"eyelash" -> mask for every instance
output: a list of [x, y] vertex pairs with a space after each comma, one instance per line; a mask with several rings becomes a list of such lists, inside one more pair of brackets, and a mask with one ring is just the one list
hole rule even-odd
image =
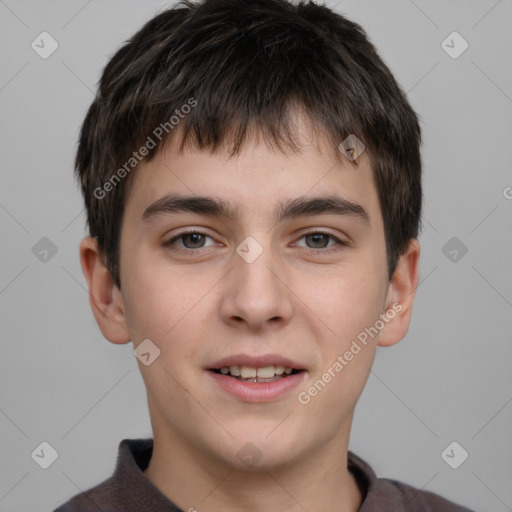
[[[190, 234], [198, 234], [209, 238], [213, 238], [205, 233], [195, 230], [189, 230], [191, 231], [186, 231], [179, 234], [162, 244], [164, 247], [176, 252], [188, 255], [197, 255], [199, 251], [202, 247], [195, 249], [182, 248], [172, 247], [175, 242]], [[320, 231], [313, 231], [302, 234], [299, 240], [307, 236], [321, 234], [337, 242], [338, 247], [334, 246], [329, 248], [322, 248], [314, 249], [305, 247], [304, 249], [312, 254], [318, 254], [319, 252], [328, 253], [340, 250], [344, 247], [348, 246], [349, 244], [341, 240], [328, 232]]]

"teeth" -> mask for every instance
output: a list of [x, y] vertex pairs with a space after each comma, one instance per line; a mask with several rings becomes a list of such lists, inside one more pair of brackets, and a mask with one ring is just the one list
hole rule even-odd
[[272, 366], [267, 366], [269, 367], [258, 368], [257, 371], [257, 377], [260, 378], [269, 378], [274, 377], [275, 371], [274, 367]]
[[233, 376], [239, 376], [241, 375], [240, 371], [240, 367], [238, 366], [230, 366], [229, 369], [230, 374]]
[[240, 369], [240, 373], [241, 377], [245, 379], [248, 378], [255, 378], [257, 375], [257, 369], [246, 366], [242, 366]]
[[278, 375], [282, 375], [284, 372], [285, 368], [282, 366], [275, 366], [275, 374]]
[[279, 366], [280, 365], [272, 366], [268, 366], [259, 368], [244, 366], [233, 365], [228, 367], [226, 366], [220, 368], [220, 373], [224, 375], [230, 375], [234, 377], [239, 377], [242, 379], [269, 379], [276, 376], [289, 375], [292, 373], [293, 369], [289, 367]]

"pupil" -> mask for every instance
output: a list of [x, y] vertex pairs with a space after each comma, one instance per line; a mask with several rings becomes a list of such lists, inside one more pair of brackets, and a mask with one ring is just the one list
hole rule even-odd
[[[326, 235], [319, 233], [311, 235], [308, 236], [315, 239], [313, 242], [313, 243], [317, 243], [319, 242], [318, 238], [322, 238], [326, 239]], [[322, 247], [325, 247], [325, 244], [323, 244]]]
[[[197, 237], [200, 237], [204, 236], [199, 233], [192, 233], [185, 236], [187, 237], [184, 238], [194, 238], [196, 239], [192, 241], [192, 244], [198, 243], [198, 241]], [[189, 244], [184, 244], [187, 245]]]

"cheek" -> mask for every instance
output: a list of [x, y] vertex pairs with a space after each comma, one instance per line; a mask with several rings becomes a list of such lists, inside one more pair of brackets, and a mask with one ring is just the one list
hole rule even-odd
[[138, 271], [133, 273], [127, 272], [125, 309], [128, 326], [134, 340], [150, 339], [159, 347], [166, 360], [168, 354], [181, 352], [189, 358], [191, 351], [195, 350], [192, 341], [200, 338], [201, 318], [204, 318], [205, 296], [206, 291], [213, 287], [218, 278], [214, 276], [195, 276], [177, 267], [172, 268], [172, 275], [169, 274], [169, 269], [154, 262], [148, 263], [142, 260], [136, 261], [133, 254], [131, 263]]
[[378, 337], [369, 335], [367, 329], [371, 328], [379, 318], [381, 298], [375, 287], [363, 279], [355, 280], [351, 278], [332, 286], [325, 304], [326, 322], [332, 332], [317, 345], [321, 355], [320, 364], [316, 367], [308, 388], [304, 390], [322, 411], [334, 411], [328, 423], [334, 428], [336, 422], [355, 406], [367, 380], [373, 363]]
[[125, 301], [125, 309], [128, 326], [131, 334], [137, 337], [149, 338], [154, 342], [162, 337], [167, 330], [172, 326], [173, 316], [173, 311], [176, 311], [174, 304], [170, 303], [168, 295], [160, 282], [154, 282], [151, 274], [144, 274], [140, 273], [136, 276], [125, 280], [126, 286], [126, 293], [128, 297]]
[[127, 322], [132, 339], [136, 344], [145, 339], [150, 339], [160, 350], [160, 356], [149, 366], [139, 365], [142, 377], [155, 405], [164, 409], [166, 403], [185, 403], [182, 385], [188, 382], [189, 365], [197, 365], [198, 355], [201, 347], [193, 340], [202, 340], [199, 329], [204, 326], [199, 319], [204, 318], [203, 302], [201, 300], [208, 288], [200, 279], [189, 279], [176, 273], [172, 279], [168, 275], [165, 279], [157, 266], [138, 264], [137, 268], [143, 270], [126, 277], [126, 292], [129, 298], [125, 302]]
[[379, 319], [386, 290], [385, 267], [381, 264], [373, 263], [372, 256], [368, 255], [367, 261], [363, 257], [357, 265], [352, 266], [350, 271], [330, 280], [326, 280], [327, 290], [324, 297], [324, 307], [326, 323], [335, 334], [324, 340], [323, 348], [322, 366], [315, 377], [316, 387], [321, 389], [325, 383], [326, 392], [322, 391], [322, 398], [318, 401], [318, 405], [329, 410], [336, 410], [354, 406], [363, 389], [371, 369], [374, 358], [378, 336], [372, 328]]
[[333, 332], [332, 336], [339, 343], [344, 344], [358, 335], [360, 331], [371, 325], [378, 319], [385, 296], [386, 286], [381, 274], [369, 265], [365, 265], [360, 268], [353, 268], [336, 276], [332, 276], [324, 281], [323, 286], [318, 288], [318, 293], [322, 296], [317, 301], [319, 309], [322, 313], [322, 317]]

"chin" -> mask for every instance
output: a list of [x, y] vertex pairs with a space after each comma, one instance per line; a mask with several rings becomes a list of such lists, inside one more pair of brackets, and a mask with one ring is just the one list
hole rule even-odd
[[261, 421], [244, 422], [231, 429], [227, 424], [226, 428], [234, 436], [228, 440], [229, 463], [241, 470], [260, 471], [267, 471], [279, 469], [291, 463], [299, 457], [305, 445], [303, 435], [301, 436], [299, 430], [283, 422], [284, 416], [272, 421]]

